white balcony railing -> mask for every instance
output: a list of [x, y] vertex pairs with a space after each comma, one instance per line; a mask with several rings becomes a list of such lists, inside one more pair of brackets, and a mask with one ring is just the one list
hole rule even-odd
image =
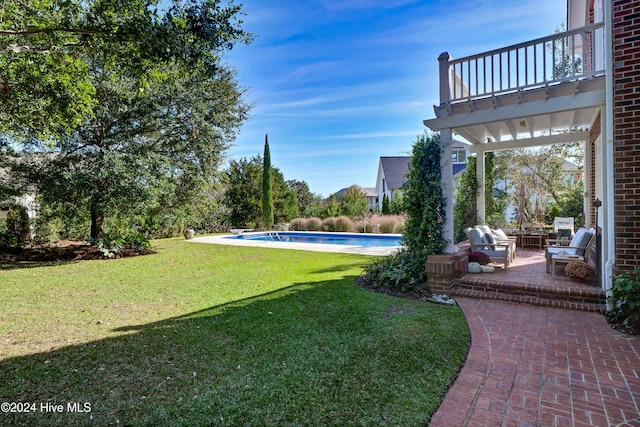
[[599, 23], [496, 50], [455, 60], [451, 60], [448, 54], [440, 55], [440, 65], [441, 103], [456, 103], [565, 82], [594, 77], [605, 73], [604, 28], [603, 23]]

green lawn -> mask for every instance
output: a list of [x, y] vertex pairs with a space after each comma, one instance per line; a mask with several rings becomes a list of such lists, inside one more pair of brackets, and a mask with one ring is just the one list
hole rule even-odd
[[[33, 268], [5, 268], [0, 271], [0, 402], [27, 402], [36, 413], [0, 414], [0, 424], [59, 425], [69, 424], [278, 426], [297, 425], [425, 426], [466, 357], [471, 335], [459, 308], [396, 298], [369, 292], [352, 283], [370, 258], [365, 256], [199, 244], [178, 240], [154, 241], [158, 254], [127, 259], [73, 263]], [[91, 412], [71, 413], [66, 406], [69, 402], [89, 403]], [[46, 403], [63, 405], [63, 413], [43, 413]]]

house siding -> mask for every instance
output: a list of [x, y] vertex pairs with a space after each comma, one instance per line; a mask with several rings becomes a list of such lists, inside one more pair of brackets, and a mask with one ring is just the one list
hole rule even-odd
[[613, 81], [614, 143], [614, 167], [615, 173], [614, 194], [616, 261], [616, 267], [621, 270], [631, 270], [640, 264], [640, 34], [637, 30], [640, 26], [640, 2], [630, 2], [626, 0], [613, 0]]

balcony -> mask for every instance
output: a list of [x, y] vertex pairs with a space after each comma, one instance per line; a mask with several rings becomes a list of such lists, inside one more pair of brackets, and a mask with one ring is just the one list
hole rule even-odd
[[519, 44], [455, 60], [445, 53], [440, 56], [440, 104], [434, 107], [436, 118], [424, 122], [434, 131], [450, 128], [473, 144], [481, 144], [489, 140], [497, 142], [522, 138], [522, 133], [532, 138], [542, 133], [550, 135], [556, 131], [589, 125], [593, 119], [597, 109], [604, 103], [605, 71], [604, 24], [598, 23]]

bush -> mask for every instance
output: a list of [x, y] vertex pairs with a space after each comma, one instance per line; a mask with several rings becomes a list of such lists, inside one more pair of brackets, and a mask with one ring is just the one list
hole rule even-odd
[[320, 218], [314, 217], [306, 219], [305, 227], [306, 231], [321, 231], [323, 228], [323, 222]]
[[364, 275], [359, 278], [359, 283], [362, 285], [380, 289], [404, 292], [422, 289], [421, 285], [425, 283], [424, 266], [422, 258], [410, 252], [405, 249], [401, 249], [393, 255], [379, 259], [364, 268]]
[[373, 215], [369, 221], [374, 227], [374, 231], [382, 233], [398, 233], [395, 231], [399, 228], [404, 229], [404, 217], [400, 215]]
[[323, 220], [323, 228], [325, 231], [332, 232], [336, 231], [336, 218], [334, 217], [330, 217]]
[[296, 218], [291, 220], [290, 224], [290, 228], [295, 231], [305, 231], [306, 223], [306, 219], [304, 218]]
[[640, 267], [636, 267], [635, 272], [624, 272], [615, 276], [614, 281], [608, 301], [613, 307], [609, 313], [609, 317], [611, 321], [624, 327], [629, 331], [636, 333], [640, 333]]
[[445, 222], [445, 208], [446, 202], [441, 185], [441, 174], [440, 159], [441, 151], [439, 134], [430, 134], [424, 133], [413, 145], [411, 162], [404, 191], [404, 201], [407, 217], [403, 239], [408, 250], [417, 254], [421, 257], [422, 263], [426, 261], [428, 255], [439, 254], [446, 248], [447, 244], [442, 236], [442, 232]]
[[15, 204], [9, 209], [6, 220], [7, 232], [10, 241], [12, 245], [22, 246], [29, 241], [31, 232], [30, 227], [30, 223], [27, 211], [24, 206]]
[[58, 218], [48, 218], [41, 216], [36, 219], [34, 229], [34, 242], [39, 245], [54, 243], [60, 240], [64, 230], [64, 224], [62, 220]]
[[342, 216], [335, 218], [335, 231], [338, 232], [353, 232], [355, 229], [355, 225], [353, 221], [349, 218], [345, 216]]

